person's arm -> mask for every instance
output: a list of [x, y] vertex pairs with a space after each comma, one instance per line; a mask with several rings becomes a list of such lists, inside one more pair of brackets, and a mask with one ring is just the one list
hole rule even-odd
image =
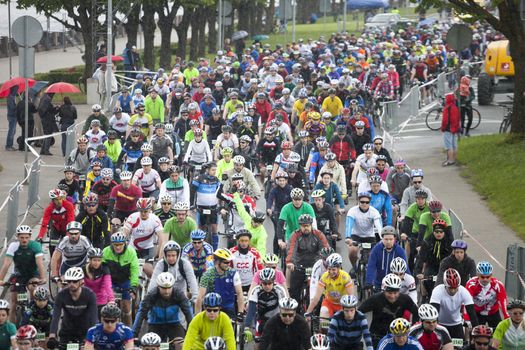
[[203, 299], [206, 293], [207, 289], [204, 287], [200, 286], [199, 289], [197, 299], [195, 303], [195, 312], [196, 314], [201, 312], [202, 310], [202, 305]]
[[8, 255], [6, 255], [6, 257], [3, 262], [2, 266], [0, 270], [0, 284], [3, 285], [4, 281], [4, 279], [6, 275], [13, 260], [13, 257]]
[[223, 320], [227, 322], [221, 322], [222, 329], [222, 333], [221, 335], [223, 339], [226, 344], [226, 350], [236, 350], [236, 342], [235, 335], [232, 324], [229, 318], [227, 317]]
[[316, 292], [313, 298], [313, 299], [310, 300], [310, 303], [306, 311], [306, 313], [312, 313], [314, 309], [317, 305], [319, 302], [319, 301], [325, 290], [325, 285], [321, 282], [319, 282], [317, 288], [316, 287]]
[[392, 225], [392, 205], [391, 201], [390, 196], [386, 194], [385, 199], [384, 207], [385, 209], [387, 220], [386, 219], [386, 224], [390, 226]]
[[238, 312], [244, 312], [245, 310], [244, 296], [241, 283], [238, 283], [240, 284], [234, 286], [237, 299], [237, 308]]
[[373, 350], [373, 345], [371, 335], [369, 329], [368, 323], [366, 317], [363, 317], [362, 321], [361, 319], [360, 327], [362, 331], [363, 340], [365, 341], [366, 346], [366, 350]]
[[[40, 282], [46, 282], [47, 271], [46, 270], [45, 265], [44, 267], [43, 255], [41, 254], [42, 255], [35, 256], [35, 259], [37, 267], [39, 274]], [[0, 281], [4, 279], [2, 278], [4, 277], [0, 278]], [[11, 259], [5, 259], [7, 261]], [[1, 276], [5, 276], [5, 273], [4, 275]], [[3, 265], [2, 268], [3, 270]]]
[[63, 301], [61, 295], [57, 295], [57, 297], [55, 297], [54, 304], [53, 313], [50, 326], [49, 334], [49, 338], [56, 338], [56, 334], [58, 329], [58, 325], [61, 319], [62, 309], [63, 305]]
[[179, 306], [185, 318], [187, 323], [190, 323], [194, 316], [192, 310], [191, 305], [185, 293], [181, 291], [174, 290], [174, 293], [177, 293], [178, 296], [175, 298], [179, 300]]
[[353, 230], [353, 226], [355, 221], [354, 217], [347, 215], [346, 222], [346, 230], [345, 235], [346, 239], [351, 239], [352, 232]]
[[479, 324], [476, 312], [475, 313], [475, 309], [474, 304], [468, 304], [470, 305], [465, 305], [466, 312], [468, 315], [470, 319], [470, 321], [473, 327], [477, 326]]
[[496, 281], [498, 290], [497, 294], [497, 298], [500, 309], [502, 311], [504, 319], [506, 319], [510, 317], [510, 316], [507, 309], [507, 297], [505, 288], [503, 284], [499, 281]]
[[142, 326], [143, 321], [147, 316], [154, 302], [154, 294], [150, 293], [148, 293], [144, 299], [140, 302], [139, 309], [137, 313], [134, 321], [132, 327], [133, 332], [136, 338], [139, 334], [140, 330]]
[[53, 278], [54, 277], [60, 276], [59, 265], [60, 260], [61, 262], [62, 255], [61, 251], [60, 251], [57, 249], [55, 249], [51, 258], [51, 264], [50, 262], [52, 274]]
[[192, 264], [188, 260], [180, 258], [179, 263], [183, 263], [183, 267], [186, 274], [186, 280], [191, 296], [192, 301], [194, 304], [196, 300], [199, 292], [199, 288]]

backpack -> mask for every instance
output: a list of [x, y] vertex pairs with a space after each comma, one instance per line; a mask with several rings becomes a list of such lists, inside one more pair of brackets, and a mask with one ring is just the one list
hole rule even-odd
[[[179, 259], [179, 265], [178, 263], [179, 272], [185, 281], [187, 281], [186, 274], [186, 273], [183, 266], [182, 259], [183, 258]], [[163, 260], [163, 272], [168, 272], [169, 266], [165, 260]]]

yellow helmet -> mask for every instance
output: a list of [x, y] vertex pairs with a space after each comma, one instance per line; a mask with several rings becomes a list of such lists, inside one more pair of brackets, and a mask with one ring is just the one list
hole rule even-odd
[[233, 259], [233, 257], [230, 251], [226, 249], [222, 248], [219, 248], [213, 253], [215, 257], [228, 261], [232, 261]]
[[316, 120], [320, 120], [321, 116], [318, 112], [314, 111], [310, 111], [312, 112], [309, 112], [307, 116], [308, 116], [309, 119]]
[[223, 155], [223, 156], [228, 154], [231, 155], [233, 154], [233, 149], [230, 147], [224, 147], [221, 151], [221, 155]]
[[390, 332], [395, 336], [400, 336], [405, 335], [409, 332], [410, 326], [410, 324], [406, 319], [402, 318], [398, 318], [393, 320], [390, 324]]

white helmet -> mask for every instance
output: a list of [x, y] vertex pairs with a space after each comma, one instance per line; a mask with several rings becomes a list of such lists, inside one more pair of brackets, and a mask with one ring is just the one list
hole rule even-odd
[[343, 262], [342, 259], [341, 255], [337, 253], [333, 253], [327, 257], [326, 262], [328, 268], [337, 267], [341, 267]]
[[439, 313], [437, 310], [433, 305], [429, 304], [423, 304], [419, 307], [418, 311], [418, 315], [422, 321], [429, 320], [437, 320], [439, 315]]
[[66, 229], [67, 232], [72, 231], [82, 231], [82, 225], [80, 222], [74, 221], [72, 221], [67, 224]]
[[131, 180], [133, 176], [132, 172], [128, 171], [124, 171], [120, 173], [120, 179], [123, 180]]
[[32, 230], [30, 226], [26, 225], [21, 225], [17, 227], [16, 232], [17, 235], [22, 234], [27, 234], [31, 235], [32, 234]]
[[153, 164], [152, 159], [149, 157], [143, 157], [141, 160], [141, 165], [144, 166], [148, 166]]
[[357, 307], [358, 301], [357, 297], [353, 295], [343, 295], [340, 300], [340, 303], [342, 307], [350, 308], [354, 308]]
[[382, 281], [382, 289], [386, 291], [399, 291], [401, 287], [401, 281], [400, 277], [392, 273], [390, 273], [385, 276]]
[[328, 350], [329, 348], [329, 341], [327, 336], [323, 334], [314, 334], [310, 339], [311, 349], [314, 350]]
[[390, 269], [392, 273], [405, 273], [407, 270], [407, 265], [406, 261], [402, 258], [401, 257], [397, 257], [392, 260], [390, 265]]
[[99, 104], [96, 104], [92, 105], [92, 111], [94, 112], [101, 111], [102, 109], [102, 108]]
[[172, 288], [175, 282], [175, 279], [172, 273], [168, 272], [163, 272], [157, 276], [156, 281], [158, 286], [162, 288]]
[[177, 202], [174, 207], [174, 210], [177, 211], [182, 211], [189, 210], [190, 206], [189, 207], [189, 203], [185, 202]]
[[71, 281], [75, 282], [84, 279], [84, 274], [82, 268], [78, 267], [71, 267], [65, 272], [64, 277], [64, 281], [69, 282], [67, 281]]
[[149, 332], [149, 333], [144, 334], [141, 339], [141, 345], [144, 346], [160, 346], [162, 340], [161, 339], [159, 335], [153, 332]]
[[113, 170], [110, 168], [103, 168], [100, 173], [101, 178], [113, 178]]
[[161, 204], [162, 203], [172, 203], [172, 199], [171, 195], [167, 194], [163, 194], [165, 195], [160, 196], [159, 200]]
[[141, 150], [142, 152], [147, 151], [152, 152], [153, 150], [153, 146], [149, 143], [145, 143], [141, 146]]
[[222, 338], [218, 336], [212, 336], [207, 339], [204, 345], [205, 350], [221, 350], [226, 349], [226, 344]]
[[5, 300], [1, 299], [0, 300], [0, 310], [9, 310], [9, 302]]
[[238, 155], [233, 158], [233, 163], [236, 164], [245, 164], [245, 158], [243, 156], [239, 155]]
[[281, 309], [294, 310], [298, 307], [298, 303], [295, 299], [287, 297], [286, 297], [279, 300], [279, 306]]
[[301, 200], [304, 196], [304, 191], [300, 188], [293, 188], [291, 192], [290, 193], [291, 198], [294, 199], [294, 198], [297, 199], [301, 198]]

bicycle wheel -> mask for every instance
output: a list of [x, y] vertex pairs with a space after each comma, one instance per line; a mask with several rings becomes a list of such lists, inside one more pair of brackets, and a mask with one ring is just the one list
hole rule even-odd
[[474, 108], [472, 108], [473, 117], [473, 121], [471, 127], [472, 130], [477, 128], [480, 124], [481, 120], [481, 116], [478, 110]]
[[441, 126], [442, 110], [441, 108], [435, 108], [437, 109], [433, 109], [427, 113], [425, 120], [427, 126], [430, 130], [435, 131], [440, 130]]
[[507, 133], [510, 127], [511, 122], [510, 117], [511, 116], [505, 116], [500, 125], [499, 129], [499, 133]]

